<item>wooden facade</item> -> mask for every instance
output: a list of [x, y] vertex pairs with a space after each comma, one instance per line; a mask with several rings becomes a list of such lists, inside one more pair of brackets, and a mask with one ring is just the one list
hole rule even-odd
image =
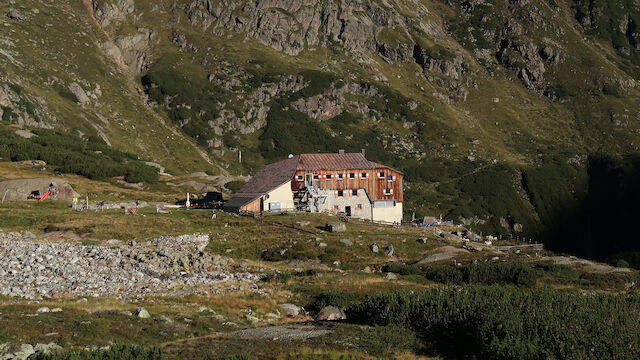
[[[371, 201], [382, 200], [394, 200], [398, 202], [403, 202], [403, 174], [388, 167], [381, 167], [376, 169], [372, 169], [360, 170], [356, 169], [344, 170], [296, 170], [292, 185], [292, 191], [296, 192], [301, 190], [307, 186], [307, 184], [312, 184], [321, 189], [346, 190], [350, 190], [365, 189]], [[361, 176], [367, 173], [366, 177]], [[331, 178], [327, 179], [328, 174]]]

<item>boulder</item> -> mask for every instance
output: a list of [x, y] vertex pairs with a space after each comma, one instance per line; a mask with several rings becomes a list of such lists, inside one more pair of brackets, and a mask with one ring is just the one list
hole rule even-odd
[[398, 277], [395, 273], [389, 272], [385, 275], [385, 279], [390, 280], [397, 280], [398, 278]]
[[141, 307], [135, 310], [135, 316], [140, 317], [138, 318], [146, 319], [151, 317], [149, 313], [144, 307]]
[[372, 253], [378, 253], [379, 251], [379, 247], [376, 243], [370, 245], [370, 249]]
[[47, 307], [42, 307], [38, 308], [36, 312], [39, 313], [46, 313], [50, 312], [50, 309]]
[[12, 8], [7, 11], [6, 16], [11, 19], [14, 20], [25, 21], [29, 19], [22, 13], [19, 10]]
[[422, 237], [418, 239], [417, 242], [421, 244], [426, 244], [428, 240], [426, 237]]
[[333, 306], [326, 306], [320, 311], [316, 317], [316, 320], [321, 321], [333, 321], [346, 319], [346, 316], [343, 310], [337, 307]]
[[330, 222], [326, 224], [326, 228], [331, 232], [345, 232], [347, 229], [346, 224], [343, 222]]
[[390, 257], [393, 256], [394, 252], [394, 249], [393, 245], [389, 245], [387, 246], [386, 246], [384, 251], [386, 256]]
[[340, 240], [341, 243], [347, 246], [351, 246], [353, 245], [353, 241], [347, 238], [344, 238]]
[[294, 317], [299, 315], [301, 308], [293, 304], [287, 303], [283, 304], [279, 304], [278, 306], [282, 309], [286, 316], [290, 317]]

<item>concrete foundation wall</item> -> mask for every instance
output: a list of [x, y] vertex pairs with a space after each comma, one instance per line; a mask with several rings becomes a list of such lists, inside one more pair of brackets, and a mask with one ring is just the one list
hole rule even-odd
[[[326, 199], [325, 203], [319, 207], [318, 212], [326, 211], [336, 213], [341, 212], [345, 212], [347, 206], [351, 206], [351, 217], [356, 218], [371, 220], [371, 204], [368, 195], [364, 189], [359, 189], [359, 196], [352, 196], [350, 191], [345, 190], [342, 197], [336, 197], [336, 190], [320, 190], [320, 195], [325, 195]], [[358, 209], [358, 205], [362, 205], [362, 209]]]

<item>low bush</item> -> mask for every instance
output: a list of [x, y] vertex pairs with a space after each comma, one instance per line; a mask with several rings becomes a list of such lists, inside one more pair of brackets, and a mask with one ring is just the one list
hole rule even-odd
[[317, 313], [323, 308], [327, 306], [335, 306], [341, 308], [346, 308], [357, 302], [360, 298], [358, 294], [352, 292], [340, 291], [333, 290], [327, 292], [321, 293], [314, 296], [312, 301], [304, 308], [312, 313]]
[[435, 352], [455, 358], [475, 357], [493, 359], [638, 359], [640, 353], [640, 295], [630, 295], [598, 294], [545, 288], [523, 291], [512, 286], [475, 286], [460, 287], [437, 287], [418, 292], [402, 291], [369, 295], [363, 301], [348, 308], [347, 315], [350, 320], [362, 324], [384, 326], [401, 326], [414, 330], [421, 338], [432, 342]]
[[411, 271], [420, 271], [429, 279], [436, 282], [444, 284], [511, 284], [524, 287], [534, 287], [540, 274], [527, 263], [519, 262], [509, 262], [507, 263], [474, 263], [463, 266], [438, 265], [425, 267], [421, 269], [417, 267], [413, 266], [413, 270], [400, 269], [407, 273]]
[[84, 350], [79, 352], [71, 350], [67, 351], [59, 351], [48, 354], [40, 353], [29, 357], [30, 360], [116, 360], [120, 359], [133, 360], [165, 360], [167, 357], [160, 348], [145, 348], [140, 346], [130, 345], [123, 345], [115, 344], [107, 350]]

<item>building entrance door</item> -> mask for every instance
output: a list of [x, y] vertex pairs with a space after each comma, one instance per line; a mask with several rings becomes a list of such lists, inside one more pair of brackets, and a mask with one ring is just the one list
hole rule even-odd
[[352, 215], [351, 210], [351, 206], [346, 206], [345, 208], [345, 212], [346, 216], [350, 217]]

